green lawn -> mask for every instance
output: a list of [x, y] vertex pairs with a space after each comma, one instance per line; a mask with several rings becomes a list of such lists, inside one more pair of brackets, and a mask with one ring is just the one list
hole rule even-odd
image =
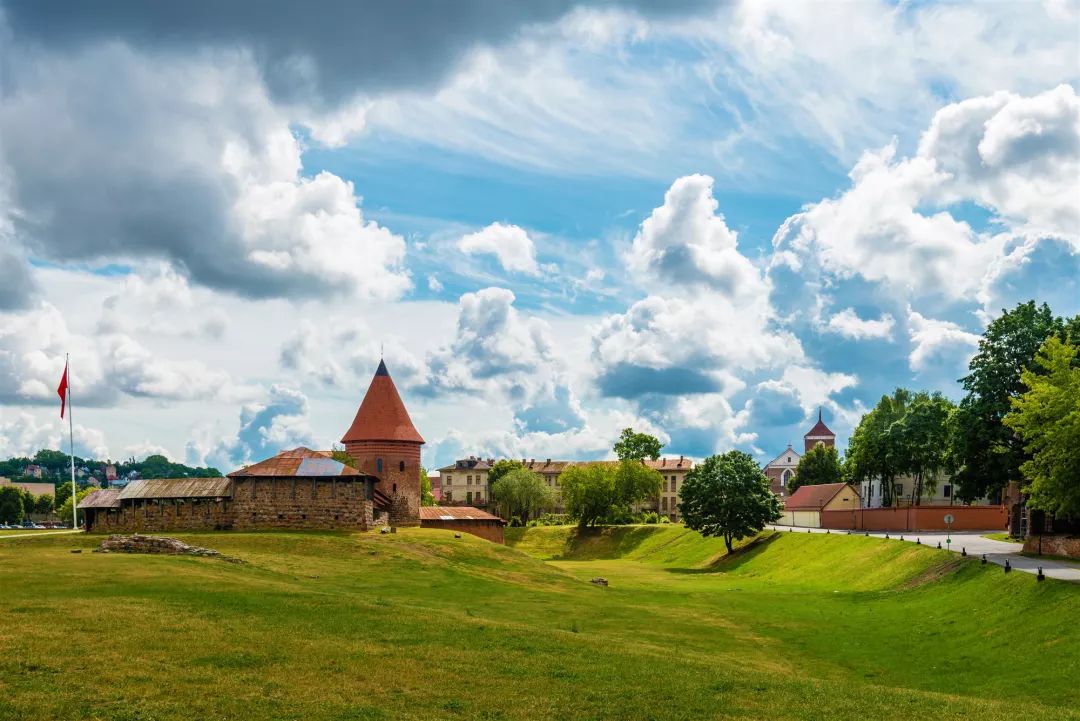
[[999, 533], [995, 533], [983, 534], [983, 537], [992, 540], [1019, 544], [1023, 544], [1023, 540], [1012, 537], [1008, 532], [1001, 532]]
[[[0, 546], [0, 719], [715, 719], [947, 719], [1080, 718], [1075, 672], [1080, 665], [1080, 588], [993, 568], [934, 549], [858, 536], [774, 533], [725, 557], [722, 544], [674, 525], [607, 529], [582, 535], [567, 527], [512, 530], [509, 548], [436, 530], [406, 530], [395, 535], [266, 533], [184, 534], [183, 539], [246, 560], [241, 566], [213, 559], [89, 554], [100, 538], [80, 536], [11, 539]], [[597, 574], [610, 580], [608, 589], [587, 582]]]

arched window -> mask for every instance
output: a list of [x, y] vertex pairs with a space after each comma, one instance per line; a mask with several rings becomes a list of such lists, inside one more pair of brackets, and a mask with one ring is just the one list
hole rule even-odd
[[382, 473], [383, 471], [383, 461], [381, 458], [377, 458], [376, 461], [376, 467], [377, 473]]
[[399, 465], [399, 471], [405, 471], [405, 462], [400, 460]]
[[392, 483], [392, 492], [395, 493], [397, 492], [397, 487], [395, 482], [393, 485]]

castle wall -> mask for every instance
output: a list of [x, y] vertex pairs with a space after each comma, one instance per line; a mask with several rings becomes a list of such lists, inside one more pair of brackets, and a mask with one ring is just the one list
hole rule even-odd
[[418, 525], [421, 496], [420, 479], [420, 469], [421, 461], [420, 444], [411, 442], [379, 441], [346, 441], [346, 452], [353, 458], [357, 469], [380, 479], [377, 488], [392, 500], [389, 512], [390, 525]]

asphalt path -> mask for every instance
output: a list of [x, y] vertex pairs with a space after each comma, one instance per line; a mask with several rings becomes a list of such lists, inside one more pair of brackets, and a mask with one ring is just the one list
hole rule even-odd
[[[861, 534], [903, 542], [918, 543], [950, 550], [979, 558], [985, 555], [987, 562], [1004, 567], [1008, 561], [1011, 570], [1036, 574], [1041, 566], [1045, 576], [1056, 579], [1080, 583], [1080, 563], [1043, 557], [1033, 557], [1021, 555], [1023, 544], [992, 540], [982, 536], [986, 533], [993, 533], [1001, 531], [988, 530], [979, 532], [968, 531], [949, 534], [938, 532], [873, 532], [853, 531], [852, 534]], [[773, 530], [800, 533], [831, 533], [846, 534], [848, 531], [784, 526], [770, 526]]]
[[47, 531], [42, 530], [34, 531], [30, 531], [25, 533], [9, 534], [0, 534], [0, 541], [11, 538], [16, 538], [35, 537], [51, 535], [73, 534], [82, 533], [81, 529], [69, 529], [65, 530]]

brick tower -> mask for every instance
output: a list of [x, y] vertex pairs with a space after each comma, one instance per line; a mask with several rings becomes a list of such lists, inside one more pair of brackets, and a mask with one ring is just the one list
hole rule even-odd
[[814, 447], [818, 445], [823, 445], [827, 447], [835, 447], [835, 434], [827, 427], [823, 421], [821, 409], [819, 407], [819, 417], [816, 424], [804, 437], [804, 451], [808, 452]]
[[425, 442], [414, 426], [384, 362], [380, 361], [378, 368], [351, 425], [341, 440], [346, 450], [356, 462], [357, 469], [380, 478], [377, 489], [390, 499], [389, 515], [391, 523], [397, 525], [418, 525], [421, 494], [420, 479], [421, 447]]

